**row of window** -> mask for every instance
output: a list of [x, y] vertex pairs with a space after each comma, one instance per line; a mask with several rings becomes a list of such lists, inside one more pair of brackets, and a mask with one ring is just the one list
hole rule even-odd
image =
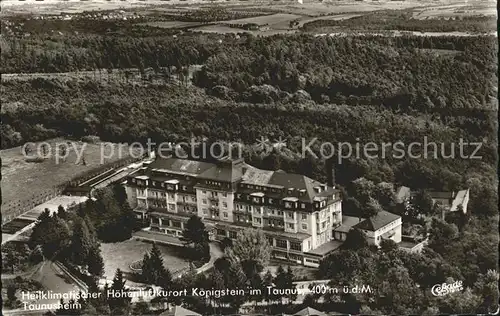
[[[164, 226], [171, 226], [177, 228], [182, 228], [182, 225], [180, 221], [177, 221], [165, 219], [166, 220], [162, 220], [161, 224]], [[151, 217], [151, 223], [158, 224], [160, 224], [160, 219], [156, 217]]]
[[[294, 212], [287, 212], [282, 211], [273, 209], [269, 209], [268, 208], [267, 213], [268, 216], [273, 215], [282, 216], [286, 213], [286, 217], [294, 219]], [[239, 204], [235, 204], [236, 210], [239, 211], [245, 211], [249, 212], [252, 210], [252, 206]], [[301, 214], [301, 220], [306, 222], [307, 218], [307, 214]], [[257, 207], [254, 211], [258, 214], [262, 214], [261, 210]]]
[[[220, 217], [220, 212], [217, 210], [213, 210], [211, 213], [212, 217]], [[209, 215], [209, 211], [208, 210], [204, 208], [203, 210], [202, 208], [202, 212], [204, 216], [208, 216]], [[229, 218], [229, 213], [224, 211], [223, 213], [222, 211], [223, 218]]]
[[[225, 208], [229, 207], [228, 206], [227, 202], [222, 201], [224, 202], [222, 202], [222, 207]], [[207, 199], [202, 199], [202, 203], [203, 205], [207, 205], [208, 204]]]
[[[266, 202], [266, 197], [253, 197], [255, 196], [249, 197], [248, 195], [248, 200], [255, 203], [262, 203]], [[298, 208], [299, 204], [298, 202], [288, 202], [288, 201], [284, 203], [285, 208]], [[242, 200], [243, 198], [243, 194], [239, 193], [236, 194], [236, 199], [238, 200]], [[275, 202], [274, 198], [267, 198], [267, 202], [268, 204], [272, 204]], [[300, 203], [300, 209], [304, 209], [306, 208], [306, 204], [304, 203]], [[280, 200], [276, 200], [277, 201], [279, 201]]]
[[[247, 210], [245, 211], [250, 212], [252, 208], [251, 206], [247, 205], [235, 204], [237, 211]], [[284, 212], [279, 210], [269, 209], [266, 215], [274, 215], [283, 216]], [[327, 214], [326, 210], [324, 210], [317, 214], [316, 213], [317, 219], [324, 218]], [[286, 212], [286, 216], [289, 218], [294, 218], [294, 212]], [[307, 220], [307, 214], [301, 214], [301, 220], [303, 221]], [[223, 209], [228, 207], [228, 203], [223, 200], [222, 205]], [[202, 199], [202, 205], [208, 205], [208, 199]], [[144, 195], [145, 191], [138, 188], [139, 195]], [[169, 199], [173, 199], [175, 198], [174, 194], [169, 193], [168, 196]], [[183, 195], [183, 201], [188, 203], [188, 197]], [[153, 192], [157, 197], [163, 194], [158, 192]], [[192, 202], [196, 202], [196, 197], [192, 196], [191, 199]], [[217, 192], [211, 192], [213, 197], [217, 196]], [[260, 210], [256, 209], [257, 214], [262, 214]], [[222, 193], [222, 196], [226, 197], [227, 195], [226, 193]], [[206, 190], [202, 192], [206, 194]]]
[[[240, 187], [258, 190], [263, 190], [261, 191], [268, 192], [268, 188], [256, 185], [244, 184]], [[176, 186], [171, 184], [167, 184], [163, 182], [160, 182], [161, 187], [165, 187], [168, 189], [172, 190], [176, 189]], [[222, 183], [214, 181], [206, 180], [205, 183], [207, 184], [221, 187]], [[285, 202], [285, 207], [288, 208], [297, 207], [299, 203]], [[256, 203], [261, 203], [265, 201], [265, 198], [253, 197], [253, 201]], [[322, 207], [326, 206], [326, 201], [322, 201], [314, 203], [318, 207]], [[276, 193], [282, 191], [281, 189], [273, 188], [269, 188], [270, 192], [274, 192]], [[138, 184], [142, 184], [142, 181], [134, 179], [131, 181]], [[300, 203], [300, 208], [305, 209], [307, 205], [304, 203]], [[183, 185], [182, 188], [183, 191], [188, 191], [188, 186]], [[272, 204], [274, 202], [272, 198], [268, 198], [268, 203]], [[152, 185], [157, 187], [157, 182], [152, 179]], [[237, 199], [241, 199], [243, 194], [237, 194]], [[227, 192], [222, 192], [222, 194], [225, 198], [227, 196]], [[335, 194], [333, 194], [331, 198], [335, 199]], [[203, 194], [206, 194], [207, 191], [203, 190]], [[224, 187], [229, 187], [229, 185], [225, 185]], [[216, 192], [212, 192], [212, 194], [217, 194]]]
[[[276, 247], [286, 249], [288, 248], [288, 244], [287, 240], [276, 239]], [[290, 246], [290, 249], [298, 251], [302, 251], [302, 248], [301, 243], [297, 242], [289, 242]]]
[[[225, 192], [220, 192], [220, 193], [218, 192], [210, 191], [210, 193], [212, 197], [216, 197], [220, 194], [223, 197], [227, 197], [227, 193]], [[207, 193], [207, 191], [206, 190], [202, 190], [202, 194], [206, 195]]]
[[[271, 220], [266, 220], [265, 224], [268, 226], [280, 228], [283, 228], [284, 226], [284, 222], [279, 220], [275, 220], [269, 219]], [[287, 223], [286, 227], [289, 229], [294, 230], [295, 230], [295, 224], [291, 223]], [[302, 230], [306, 230], [308, 229], [308, 225], [306, 223], [302, 223], [301, 226]], [[259, 218], [254, 218], [254, 222], [255, 222], [259, 224], [261, 223], [261, 219]]]

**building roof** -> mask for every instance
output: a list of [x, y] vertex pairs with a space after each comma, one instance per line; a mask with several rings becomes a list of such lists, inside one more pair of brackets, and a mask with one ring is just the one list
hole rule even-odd
[[180, 306], [176, 306], [170, 310], [164, 312], [159, 315], [161, 316], [201, 316], [201, 314], [195, 312], [187, 309]]
[[466, 205], [466, 199], [469, 194], [469, 189], [465, 189], [467, 190], [462, 190], [458, 192], [454, 199], [450, 208], [451, 213], [452, 212], [457, 211], [458, 207], [461, 205], [463, 209], [461, 210], [465, 213], [467, 212]]
[[[244, 164], [244, 172], [242, 178], [244, 184], [251, 184], [261, 186], [284, 189], [294, 189], [290, 193], [286, 192], [278, 195], [283, 195], [286, 197], [297, 197], [299, 200], [311, 202], [316, 198], [331, 196], [335, 191], [333, 187], [326, 187], [321, 183], [304, 175], [292, 173], [288, 173], [281, 170], [274, 171], [266, 170], [262, 170], [247, 164]], [[321, 188], [320, 192], [315, 192], [315, 187], [319, 187]], [[272, 194], [267, 191], [266, 195], [272, 196]]]
[[434, 191], [430, 191], [429, 194], [432, 199], [452, 199], [454, 195], [454, 192], [444, 192]]
[[191, 176], [198, 178], [207, 179], [218, 181], [234, 182], [240, 180], [242, 176], [242, 169], [241, 165], [233, 165], [232, 162], [226, 159], [217, 163], [175, 158], [160, 158], [157, 159], [149, 165], [149, 169], [156, 171], [162, 171]]
[[333, 229], [334, 231], [339, 232], [348, 233], [352, 227], [360, 222], [360, 219], [357, 217], [347, 216], [343, 215], [342, 218], [342, 224], [339, 226]]
[[183, 159], [171, 158], [158, 158], [151, 163], [148, 167], [150, 169], [156, 169], [160, 171], [172, 172], [182, 174], [196, 176], [201, 174], [213, 166], [213, 164], [211, 163], [199, 161]]
[[379, 229], [400, 218], [402, 218], [400, 216], [386, 211], [380, 211], [377, 215], [370, 217], [355, 225], [353, 227], [369, 231], [375, 231]]
[[209, 179], [219, 181], [232, 182], [239, 181], [242, 177], [242, 170], [241, 166], [233, 166], [228, 164], [218, 165], [213, 163], [213, 166], [205, 171], [199, 175], [200, 178]]
[[303, 309], [294, 314], [295, 315], [304, 316], [311, 315], [322, 316], [326, 316], [326, 314], [322, 312], [310, 307], [307, 307]]
[[339, 248], [343, 243], [339, 241], [335, 240], [328, 241], [330, 242], [325, 243], [317, 248], [311, 250], [306, 253], [308, 253], [317, 255], [324, 256], [330, 253]]
[[[443, 207], [449, 208], [449, 211], [456, 211], [459, 205], [462, 205], [464, 213], [468, 212], [467, 211], [467, 204], [469, 192], [469, 188], [464, 190], [461, 190], [455, 193], [455, 191], [430, 191], [428, 192], [433, 202], [434, 203], [438, 202], [442, 203]], [[398, 202], [403, 202], [399, 200], [400, 194], [403, 195], [406, 191], [407, 187], [400, 187], [396, 195]], [[415, 196], [418, 192], [412, 191], [410, 196]]]
[[[142, 175], [134, 174], [136, 178], [148, 176], [157, 181], [166, 181], [171, 180], [171, 177], [160, 173], [168, 173], [185, 176], [179, 178], [180, 184], [195, 185], [203, 185], [203, 183], [197, 183], [196, 179], [204, 179], [218, 181], [244, 184], [237, 190], [246, 193], [253, 193], [265, 191], [263, 194], [272, 198], [291, 198], [305, 202], [323, 201], [331, 198], [338, 191], [304, 175], [292, 173], [288, 173], [281, 170], [276, 171], [262, 170], [247, 164], [243, 162], [243, 159], [234, 160], [228, 159], [221, 159], [217, 162], [208, 162], [174, 158], [158, 158], [147, 167], [147, 170]], [[245, 184], [250, 186], [244, 187]], [[190, 177], [189, 181], [186, 177]]]

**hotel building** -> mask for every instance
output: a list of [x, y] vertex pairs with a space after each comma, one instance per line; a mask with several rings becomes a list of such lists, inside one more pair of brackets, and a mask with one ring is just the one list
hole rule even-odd
[[311, 266], [317, 266], [322, 258], [338, 247], [339, 243], [333, 240], [332, 230], [342, 223], [341, 197], [338, 190], [302, 175], [276, 171], [261, 170], [245, 163], [243, 159], [233, 160], [226, 158], [213, 163], [173, 158], [159, 158], [128, 176], [125, 185], [129, 202], [139, 219], [147, 222], [149, 226], [146, 230], [164, 236], [181, 237], [185, 222], [193, 215], [199, 216], [205, 224], [212, 239], [235, 238], [240, 230], [246, 227], [263, 229], [272, 247], [272, 254], [274, 258]]

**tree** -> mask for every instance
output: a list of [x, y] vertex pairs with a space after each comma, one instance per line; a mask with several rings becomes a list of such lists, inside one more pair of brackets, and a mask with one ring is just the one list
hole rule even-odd
[[424, 190], [419, 190], [415, 196], [410, 200], [410, 203], [414, 206], [418, 213], [419, 214], [424, 215], [428, 215], [432, 213], [433, 208], [434, 204], [432, 198], [428, 192]]
[[151, 314], [150, 307], [149, 303], [147, 302], [141, 301], [137, 303], [136, 303], [133, 309], [132, 314], [135, 315], [147, 315]]
[[[217, 269], [214, 269], [211, 275], [211, 280], [212, 288], [217, 289], [222, 289], [226, 288], [224, 277], [222, 273]], [[219, 307], [223, 298], [221, 297], [215, 297], [214, 299], [214, 303], [216, 303]]]
[[386, 314], [395, 313], [402, 315], [411, 314], [420, 314], [420, 309], [425, 307], [423, 300], [423, 294], [409, 276], [407, 268], [400, 266], [390, 268], [381, 281], [378, 294], [375, 299], [375, 306], [380, 310]]
[[347, 234], [346, 239], [343, 245], [342, 246], [343, 249], [356, 250], [361, 249], [367, 246], [368, 246], [368, 241], [367, 243], [366, 237], [363, 231], [359, 229], [355, 228], [350, 230]]
[[373, 198], [371, 197], [369, 197], [368, 201], [363, 207], [362, 213], [363, 211], [363, 217], [372, 217], [377, 216], [379, 212], [383, 211], [383, 210], [379, 202]]
[[181, 240], [188, 244], [201, 244], [209, 240], [208, 236], [208, 232], [206, 231], [205, 226], [200, 217], [193, 215], [189, 219], [185, 225]]
[[59, 205], [57, 211], [57, 216], [61, 218], [66, 220], [68, 215], [65, 209], [62, 205]]
[[270, 303], [274, 303], [278, 298], [278, 296], [277, 296], [271, 292], [268, 291], [268, 287], [272, 287], [273, 285], [274, 280], [273, 276], [269, 270], [268, 270], [264, 276], [263, 280], [263, 284], [264, 292], [263, 290], [264, 295], [264, 299], [270, 306]]
[[343, 281], [352, 280], [354, 274], [359, 271], [363, 268], [360, 257], [357, 252], [350, 250], [346, 250], [342, 249], [333, 253], [321, 261], [319, 269], [319, 278], [324, 279], [333, 279], [341, 283]]
[[481, 274], [478, 279], [474, 287], [475, 292], [479, 295], [482, 300], [481, 304], [476, 312], [483, 314], [490, 314], [494, 312], [498, 307], [498, 302], [499, 296], [498, 287], [499, 275], [496, 270], [490, 270], [485, 274]]
[[42, 245], [43, 243], [45, 232], [49, 230], [49, 227], [51, 223], [51, 218], [50, 211], [47, 207], [39, 216], [36, 222], [31, 235], [30, 234], [30, 239], [29, 243], [31, 248], [33, 248], [37, 245]]
[[142, 276], [145, 281], [150, 284], [160, 285], [166, 288], [168, 288], [172, 278], [169, 270], [164, 267], [162, 255], [157, 245], [154, 242], [152, 248], [149, 254], [145, 254], [142, 265]]
[[5, 258], [5, 266], [11, 268], [11, 273], [14, 274], [15, 270], [16, 263], [18, 262], [18, 257], [17, 259], [15, 252], [14, 254], [14, 249], [8, 249]]
[[429, 247], [435, 250], [436, 252], [441, 253], [444, 248], [454, 239], [458, 237], [458, 228], [453, 224], [447, 224], [444, 220], [433, 218], [431, 223], [430, 232]]
[[[286, 272], [286, 284], [288, 289], [294, 289], [295, 287], [293, 283], [295, 278], [293, 271], [289, 265]], [[290, 303], [294, 302], [297, 298], [297, 293], [296, 293], [292, 291], [291, 292], [287, 297], [289, 303]]]
[[125, 281], [123, 278], [123, 274], [121, 270], [117, 269], [110, 288], [109, 290], [113, 293], [117, 293], [117, 297], [108, 297], [108, 302], [111, 312], [116, 315], [121, 315], [125, 314], [128, 309], [130, 305], [131, 298], [127, 297], [125, 293], [129, 292], [125, 287]]
[[[469, 288], [467, 288], [458, 295], [447, 295], [437, 298], [437, 304], [441, 314], [475, 314], [477, 310], [481, 304], [481, 298], [476, 294]], [[498, 304], [498, 300], [496, 303]]]
[[72, 239], [71, 244], [72, 256], [73, 262], [79, 265], [86, 263], [86, 259], [88, 258], [90, 251], [94, 245], [85, 221], [81, 219], [77, 219], [74, 225]]
[[10, 306], [13, 307], [16, 305], [17, 299], [16, 293], [17, 291], [15, 284], [9, 284], [7, 287], [7, 299]]
[[[226, 283], [230, 289], [234, 289], [236, 290], [241, 289], [246, 290], [247, 284], [247, 279], [243, 270], [241, 266], [238, 262], [234, 260], [230, 260], [231, 262], [228, 273], [228, 277]], [[237, 295], [233, 296], [227, 296], [229, 303], [234, 310], [238, 310], [241, 306], [246, 300], [245, 296]]]
[[[286, 272], [282, 266], [280, 265], [277, 270], [276, 275], [274, 279], [275, 288], [284, 290], [288, 288], [289, 284], [288, 280], [288, 276]], [[283, 302], [283, 297], [279, 297], [278, 300], [279, 298], [280, 306]]]
[[395, 193], [394, 186], [392, 183], [384, 182], [379, 182], [375, 187], [374, 193], [375, 195], [375, 199], [379, 202], [382, 209], [389, 211], [393, 210], [396, 204], [396, 197]]
[[68, 225], [64, 220], [54, 216], [50, 216], [49, 210], [47, 210], [39, 216], [39, 220], [37, 221], [30, 237], [30, 242], [31, 247], [41, 246], [44, 256], [51, 259], [60, 254], [65, 254], [71, 242], [70, 231]]
[[221, 248], [223, 251], [227, 248], [231, 248], [233, 246], [233, 242], [231, 238], [226, 237], [222, 239], [220, 243], [221, 244]]
[[267, 265], [270, 259], [271, 253], [271, 248], [265, 235], [261, 230], [255, 229], [246, 229], [239, 232], [236, 239], [234, 240], [232, 249], [230, 247], [230, 253], [236, 257], [241, 263], [246, 275], [250, 278], [254, 273], [258, 273], [262, 271], [263, 267]]
[[396, 243], [393, 240], [389, 239], [383, 239], [380, 243], [381, 249], [382, 251], [387, 252], [393, 251], [398, 249], [398, 247]]
[[148, 252], [146, 252], [143, 257], [142, 263], [141, 266], [141, 275], [144, 281], [152, 284], [151, 279], [152, 281], [153, 276], [153, 272], [152, 270], [150, 257]]
[[92, 247], [89, 252], [87, 258], [87, 268], [89, 273], [94, 276], [97, 277], [101, 276], [104, 272], [104, 263], [99, 246], [98, 244]]
[[107, 242], [113, 242], [125, 240], [130, 238], [137, 225], [134, 213], [118, 189], [116, 187], [106, 188], [95, 191], [95, 200], [88, 200], [84, 206], [85, 212], [93, 222], [99, 238], [100, 239]]
[[357, 179], [352, 182], [352, 197], [353, 197], [361, 203], [361, 204], [368, 203], [370, 197], [374, 196], [375, 187], [374, 182], [363, 177]]

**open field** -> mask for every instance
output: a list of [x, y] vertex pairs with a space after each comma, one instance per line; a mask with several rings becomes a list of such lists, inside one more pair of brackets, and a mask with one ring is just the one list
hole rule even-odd
[[283, 13], [278, 13], [276, 14], [256, 17], [240, 19], [225, 21], [221, 24], [256, 24], [260, 26], [266, 25], [274, 29], [288, 29], [290, 21], [296, 20], [301, 17], [300, 15]]
[[[103, 165], [129, 156], [127, 147], [123, 146], [123, 150], [115, 150], [114, 156], [101, 162], [101, 146], [98, 144], [94, 144], [79, 142], [71, 142], [72, 146], [68, 151], [68, 157], [63, 161], [59, 161], [55, 156], [55, 143], [67, 143], [67, 140], [61, 139], [55, 139], [47, 141], [53, 152], [47, 152], [49, 157], [38, 162], [31, 162], [25, 158], [21, 146], [0, 151], [0, 155], [2, 159], [2, 180], [1, 184], [2, 194], [2, 214], [4, 211], [4, 206], [14, 203], [28, 201], [32, 198], [55, 190], [54, 188], [72, 179], [77, 176], [84, 174]], [[33, 154], [29, 155], [35, 155], [36, 147], [33, 146]], [[118, 144], [114, 144], [115, 148], [118, 148]], [[82, 152], [85, 162], [83, 163]]]
[[[2, 14], [7, 15], [18, 12], [30, 12], [36, 14], [76, 14], [84, 11], [119, 10], [124, 17], [133, 14], [145, 18], [147, 22], [129, 22], [144, 28], [149, 27], [190, 30], [196, 32], [231, 34], [243, 32], [264, 36], [279, 34], [293, 34], [302, 29], [304, 25], [318, 20], [335, 21], [343, 20], [366, 15], [372, 12], [384, 11], [393, 12], [406, 12], [410, 18], [418, 20], [458, 18], [484, 16], [496, 17], [496, 3], [492, 1], [468, 0], [440, 0], [436, 1], [426, 0], [422, 1], [412, 0], [405, 1], [373, 0], [357, 1], [353, 0], [329, 1], [308, 1], [302, 4], [289, 0], [274, 1], [270, 0], [262, 1], [241, 1], [237, 0], [204, 2], [200, 0], [192, 0], [188, 1], [174, 0], [165, 1], [159, 0], [142, 1], [138, 0], [122, 1], [117, 0], [69, 1], [50, 0], [40, 1], [29, 0], [24, 2], [15, 0], [2, 1]], [[221, 14], [207, 17], [203, 11], [209, 12], [208, 8], [222, 9]], [[338, 30], [325, 28], [314, 30], [308, 29], [313, 33], [330, 33]], [[254, 16], [246, 18], [227, 19], [229, 13], [238, 16]], [[244, 24], [256, 24], [261, 28], [249, 30]], [[185, 14], [195, 13], [193, 20], [186, 19]], [[459, 28], [452, 31], [461, 31]]]
[[[131, 272], [130, 264], [138, 260], [142, 260], [146, 252], [151, 250], [151, 245], [152, 244], [132, 239], [126, 241], [115, 243], [101, 243], [101, 251], [104, 261], [105, 270], [104, 277], [107, 279], [112, 279], [115, 273], [118, 268], [125, 272]], [[183, 259], [176, 256], [174, 248], [162, 245], [157, 245], [163, 255], [164, 266], [168, 268], [172, 273], [181, 269], [188, 267], [188, 262]]]
[[176, 21], [160, 21], [158, 22], [150, 22], [142, 24], [143, 25], [154, 27], [164, 28], [168, 29], [173, 28], [183, 28], [194, 27], [198, 26], [202, 24], [201, 22], [196, 22]]
[[328, 16], [314, 17], [305, 17], [301, 18], [298, 22], [298, 27], [302, 27], [305, 23], [311, 22], [317, 20], [338, 20], [349, 19], [354, 17], [361, 16], [361, 14], [343, 13], [339, 14], [331, 15]]
[[488, 1], [481, 2], [477, 1], [473, 1], [471, 2], [467, 3], [450, 4], [446, 5], [434, 6], [426, 8], [420, 8], [414, 9], [413, 17], [417, 19], [428, 19], [446, 17], [450, 18], [453, 17], [462, 17], [478, 15], [492, 16], [496, 16], [496, 4], [492, 2]]
[[270, 0], [260, 1], [216, 0], [209, 3], [201, 0], [184, 1], [180, 0], [150, 0], [146, 1], [136, 0], [96, 0], [90, 1], [68, 0], [45, 0], [41, 1], [31, 0], [20, 1], [16, 0], [1, 0], [2, 15], [14, 13], [54, 14], [65, 13], [69, 14], [87, 11], [116, 10], [130, 10], [144, 14], [155, 12], [176, 13], [199, 9], [213, 5], [217, 5], [227, 9], [237, 11], [286, 13], [312, 17], [344, 13], [367, 12], [382, 10], [400, 10], [414, 8], [418, 17], [423, 18], [430, 16], [445, 16], [454, 13], [470, 15], [496, 15], [496, 2], [492, 1], [470, 0], [445, 0], [433, 1], [429, 0], [423, 1], [412, 0], [406, 1], [393, 1], [387, 0], [375, 1], [371, 0], [359, 1], [350, 0], [346, 1], [307, 1], [303, 4], [299, 4], [295, 1], [289, 0], [274, 1]]

